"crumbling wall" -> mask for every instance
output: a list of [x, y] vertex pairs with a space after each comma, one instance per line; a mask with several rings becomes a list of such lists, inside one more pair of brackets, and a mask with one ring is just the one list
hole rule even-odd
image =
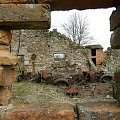
[[110, 72], [111, 73], [115, 74], [113, 73], [118, 70], [120, 66], [120, 49], [116, 49], [108, 48], [106, 52], [105, 53], [105, 57], [106, 55], [105, 60], [103, 64], [103, 68]]
[[[89, 70], [88, 57], [90, 58], [91, 52], [89, 48], [82, 47], [78, 45], [77, 45], [64, 35], [61, 34], [57, 32], [49, 32], [48, 30], [44, 31], [38, 30], [22, 30], [20, 31], [13, 31], [13, 36], [12, 49], [12, 53], [13, 51], [16, 55], [18, 52], [17, 48], [18, 50], [19, 41], [20, 39], [20, 44], [19, 55], [24, 55], [24, 59], [25, 61], [24, 63], [25, 67], [28, 71], [32, 71], [33, 67], [33, 61], [31, 58], [31, 57], [34, 53], [36, 55], [36, 59], [34, 62], [36, 72], [37, 71], [43, 70], [47, 70], [54, 73], [54, 72], [57, 73], [57, 72], [64, 73], [67, 68], [66, 67], [67, 65], [72, 66], [74, 67], [69, 71], [73, 72], [74, 71], [75, 72], [77, 67], [82, 69], [82, 71], [87, 71]], [[119, 68], [120, 64], [119, 62], [120, 58], [119, 53], [120, 55], [120, 50], [108, 48], [109, 49], [105, 51], [105, 60], [103, 63], [103, 69], [110, 73], [113, 73]], [[65, 54], [65, 59], [60, 61], [55, 61], [54, 56], [54, 54]], [[100, 51], [97, 59], [99, 58], [100, 60], [104, 57], [102, 53]], [[99, 63], [101, 63], [98, 59]]]
[[[70, 66], [74, 66], [79, 67], [84, 71], [88, 71], [88, 59], [87, 57], [89, 49], [86, 49], [75, 44], [68, 38], [64, 35], [61, 35], [61, 34], [57, 32], [53, 32], [37, 30], [22, 30], [20, 31], [13, 31], [13, 35], [12, 50], [16, 55], [17, 53], [18, 46], [19, 44], [19, 39], [20, 41], [20, 45], [19, 54], [25, 56], [25, 60], [24, 65], [25, 63], [25, 68], [29, 71], [33, 70], [32, 69], [32, 62], [31, 57], [34, 53], [36, 56], [36, 60], [34, 61], [35, 69], [36, 71], [45, 70], [49, 70], [55, 72], [56, 70], [56, 65], [61, 66], [66, 66], [68, 63]], [[54, 54], [65, 54], [65, 59], [60, 61], [55, 61], [54, 58]], [[64, 72], [63, 69], [62, 71]]]

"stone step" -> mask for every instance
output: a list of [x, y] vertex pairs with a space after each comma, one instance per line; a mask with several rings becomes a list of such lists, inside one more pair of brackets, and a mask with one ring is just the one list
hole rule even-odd
[[3, 29], [49, 29], [50, 27], [50, 6], [46, 4], [0, 4], [0, 28]]
[[120, 107], [117, 103], [113, 102], [91, 102], [89, 103], [85, 103], [77, 104], [77, 111], [79, 120], [120, 120]]

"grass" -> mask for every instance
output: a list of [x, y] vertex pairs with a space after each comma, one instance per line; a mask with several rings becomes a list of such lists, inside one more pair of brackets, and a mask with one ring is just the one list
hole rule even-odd
[[43, 104], [52, 103], [69, 103], [73, 104], [70, 98], [64, 94], [64, 89], [59, 88], [56, 86], [51, 85], [47, 85], [43, 83], [35, 83], [27, 82], [19, 83], [15, 82], [12, 86], [12, 91], [13, 95], [12, 97], [12, 101], [14, 104], [19, 103], [39, 103]]
[[12, 103], [15, 104], [22, 103], [29, 104], [33, 103], [31, 104], [44, 104], [61, 103], [68, 103], [74, 105], [77, 103], [91, 102], [104, 101], [114, 101], [114, 99], [99, 98], [95, 98], [88, 96], [82, 96], [84, 97], [80, 96], [79, 98], [74, 97], [76, 98], [70, 98], [70, 97], [65, 95], [64, 92], [65, 92], [65, 88], [59, 88], [58, 86], [52, 85], [47, 85], [44, 83], [38, 83], [24, 82], [20, 83], [14, 82], [12, 86], [12, 94], [13, 92], [12, 99]]

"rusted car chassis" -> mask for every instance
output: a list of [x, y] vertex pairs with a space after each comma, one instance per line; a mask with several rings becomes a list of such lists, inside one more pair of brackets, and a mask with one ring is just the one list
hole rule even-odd
[[19, 76], [18, 74], [17, 81], [18, 82], [26, 81], [45, 82], [47, 84], [62, 85], [64, 85], [69, 86], [73, 84], [80, 85], [92, 82], [93, 83], [97, 82], [102, 83], [104, 83], [109, 82], [113, 80], [113, 76], [110, 74], [106, 74], [99, 72], [95, 73], [91, 72], [82, 72], [78, 74], [74, 74], [69, 76], [70, 77], [63, 76], [65, 75], [59, 74], [54, 75], [51, 73], [46, 72], [48, 71], [44, 71], [40, 73], [38, 72], [39, 73], [34, 73], [22, 71], [22, 72]]

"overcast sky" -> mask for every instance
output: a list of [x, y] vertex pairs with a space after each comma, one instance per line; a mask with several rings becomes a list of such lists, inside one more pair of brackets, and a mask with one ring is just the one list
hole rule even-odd
[[[87, 16], [89, 25], [89, 29], [90, 35], [94, 37], [95, 41], [93, 44], [101, 44], [104, 48], [105, 49], [110, 46], [110, 38], [111, 34], [110, 30], [109, 19], [112, 12], [115, 8], [110, 8], [108, 9], [102, 9], [90, 10], [86, 10], [80, 11], [83, 15]], [[62, 33], [63, 31], [61, 27], [61, 24], [65, 22], [72, 13], [76, 11], [74, 10], [71, 11], [53, 11], [51, 14], [51, 30], [53, 29], [55, 29], [59, 30], [57, 31]]]

